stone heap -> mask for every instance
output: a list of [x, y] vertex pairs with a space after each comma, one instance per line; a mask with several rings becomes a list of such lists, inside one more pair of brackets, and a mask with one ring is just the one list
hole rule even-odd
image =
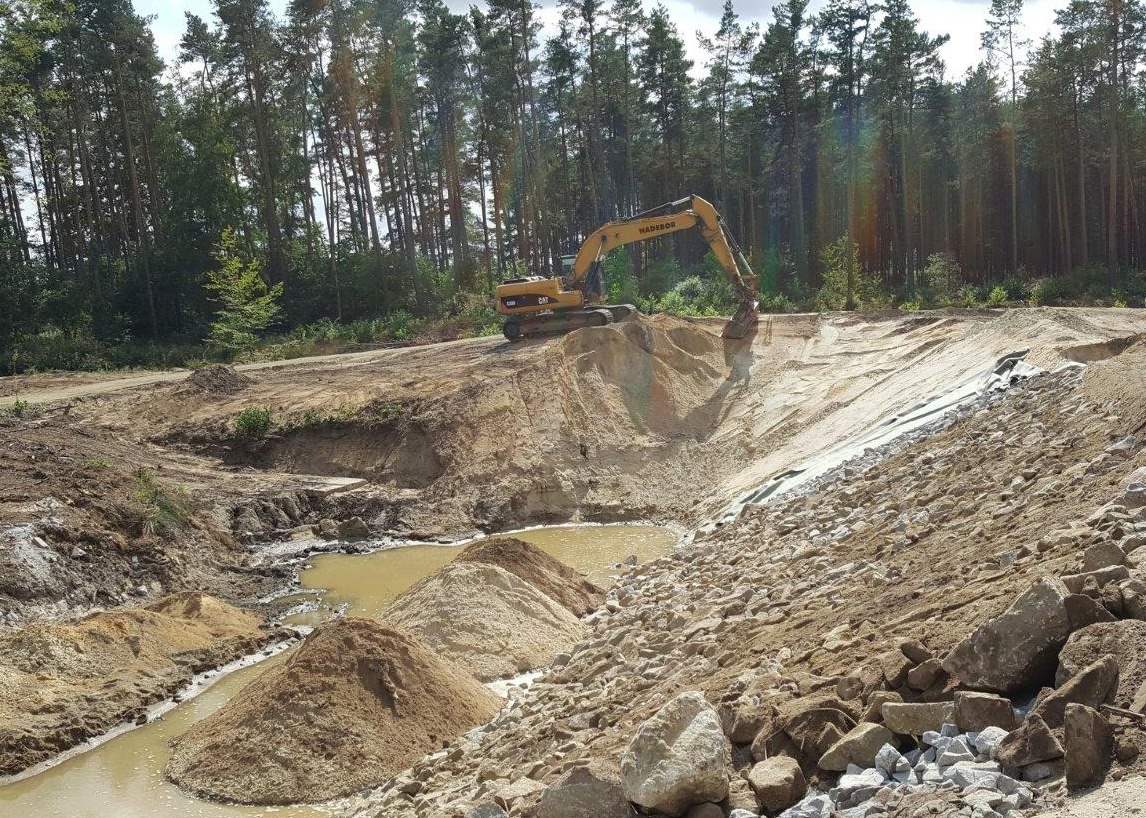
[[348, 803], [349, 813], [366, 816], [626, 818], [634, 813], [700, 818], [774, 816], [958, 815], [973, 818], [1031, 814], [1071, 788], [1143, 771], [1144, 733], [1116, 709], [1146, 712], [1146, 575], [1134, 562], [1146, 535], [1146, 458], [1139, 440], [1127, 435], [1143, 421], [1108, 395], [1094, 395], [1076, 371], [1034, 379], [908, 448], [840, 467], [803, 494], [753, 508], [674, 554], [630, 570], [583, 622], [587, 633], [529, 690], [516, 692], [495, 720], [419, 763], [385, 787]]

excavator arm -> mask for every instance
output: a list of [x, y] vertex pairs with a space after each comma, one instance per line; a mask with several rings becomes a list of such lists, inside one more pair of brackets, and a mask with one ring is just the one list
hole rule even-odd
[[742, 338], [757, 320], [757, 279], [739, 247], [726, 230], [722, 219], [711, 204], [699, 196], [689, 196], [628, 218], [612, 221], [599, 228], [584, 240], [574, 258], [570, 272], [564, 281], [558, 278], [531, 277], [504, 282], [497, 290], [497, 310], [508, 318], [503, 332], [512, 341], [529, 334], [552, 334], [548, 330], [610, 322], [617, 308], [592, 308], [603, 302], [605, 295], [603, 264], [609, 252], [625, 245], [695, 228], [700, 230], [732, 285], [739, 301], [738, 309], [721, 334], [727, 338]]
[[609, 252], [622, 246], [698, 227], [732, 285], [742, 306], [749, 302], [752, 310], [756, 309], [756, 278], [740, 249], [725, 229], [722, 218], [707, 200], [694, 195], [661, 206], [629, 218], [607, 223], [585, 239], [574, 259], [568, 281], [569, 287], [582, 290], [588, 302], [603, 295], [603, 277], [601, 266]]

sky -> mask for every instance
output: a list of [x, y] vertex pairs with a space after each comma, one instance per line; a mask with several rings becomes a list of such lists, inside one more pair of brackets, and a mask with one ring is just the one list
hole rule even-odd
[[[911, 4], [923, 30], [931, 35], [948, 34], [951, 38], [942, 51], [949, 79], [956, 79], [981, 60], [980, 38], [989, 7], [989, 0], [914, 0]], [[211, 17], [211, 0], [134, 0], [137, 12], [146, 16], [154, 15], [153, 28], [161, 55], [171, 66], [176, 62], [179, 42], [184, 28], [185, 12], [192, 12], [206, 19]], [[723, 0], [662, 0], [685, 42], [689, 57], [695, 62], [693, 76], [701, 76], [704, 57], [697, 38], [697, 31], [709, 37], [717, 31]], [[1024, 5], [1024, 36], [1037, 43], [1052, 27], [1056, 7], [1065, 6], [1067, 0], [1028, 0]], [[762, 29], [770, 20], [773, 0], [733, 0], [743, 23], [760, 22]], [[540, 16], [546, 31], [555, 31], [559, 13], [553, 0], [542, 0]], [[455, 11], [463, 11], [471, 4], [471, 0], [446, 0]], [[281, 13], [287, 0], [270, 0], [271, 6]], [[825, 0], [812, 0], [810, 9], [814, 12], [824, 5]], [[645, 0], [645, 6], [651, 8], [656, 0]]]

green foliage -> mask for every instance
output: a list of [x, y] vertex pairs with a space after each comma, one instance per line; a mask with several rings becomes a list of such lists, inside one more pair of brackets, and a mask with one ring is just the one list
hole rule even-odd
[[[822, 311], [844, 309], [848, 299], [848, 242], [846, 234], [821, 248], [821, 261], [823, 282], [815, 297], [815, 308]], [[875, 309], [890, 306], [891, 298], [885, 288], [879, 275], [865, 272], [860, 265], [858, 243], [851, 242], [851, 260], [854, 288], [853, 296], [856, 308]]]
[[85, 459], [80, 465], [82, 469], [89, 471], [97, 471], [107, 469], [109, 465], [105, 459], [101, 458], [93, 458], [89, 459]]
[[240, 411], [235, 420], [235, 432], [242, 437], [259, 438], [265, 437], [270, 431], [272, 424], [272, 410], [268, 407], [249, 407]]
[[899, 304], [898, 309], [905, 312], [916, 312], [922, 309], [922, 302], [918, 300], [907, 300], [909, 301], [904, 301]]
[[922, 275], [927, 294], [931, 298], [937, 298], [941, 295], [948, 295], [955, 292], [960, 288], [962, 281], [962, 269], [955, 257], [949, 253], [934, 253], [929, 256]]
[[231, 355], [250, 349], [257, 342], [257, 334], [263, 332], [281, 313], [278, 301], [284, 292], [281, 282], [269, 288], [260, 271], [260, 265], [256, 260], [244, 261], [239, 251], [238, 241], [231, 228], [225, 228], [222, 233], [215, 255], [218, 267], [207, 274], [205, 287], [222, 305], [211, 327], [208, 342], [211, 349]]
[[965, 285], [959, 289], [957, 296], [959, 303], [965, 308], [970, 309], [976, 307], [979, 303], [979, 293], [975, 287], [969, 285]]
[[10, 406], [0, 410], [0, 416], [6, 416], [21, 419], [33, 416], [38, 413], [38, 408], [29, 403], [25, 400], [17, 398]]
[[987, 301], [988, 306], [993, 307], [1000, 307], [1005, 306], [1008, 300], [1008, 292], [1003, 286], [994, 286], [991, 290], [988, 296]]
[[190, 501], [185, 492], [174, 492], [161, 485], [150, 472], [141, 469], [136, 473], [137, 489], [132, 498], [141, 506], [141, 523], [142, 533], [149, 535], [174, 535], [190, 520]]
[[605, 260], [604, 272], [608, 298], [608, 302], [614, 304], [635, 303], [639, 294], [636, 280], [632, 272], [631, 258], [628, 252], [621, 251], [609, 254]]

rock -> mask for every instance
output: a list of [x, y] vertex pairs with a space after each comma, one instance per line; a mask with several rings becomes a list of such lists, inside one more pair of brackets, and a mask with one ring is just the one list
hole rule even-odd
[[1083, 593], [1089, 579], [1094, 581], [1099, 589], [1111, 582], [1116, 582], [1131, 578], [1128, 568], [1122, 564], [1086, 573], [1062, 576], [1061, 581], [1071, 593]]
[[1036, 715], [1030, 715], [1020, 728], [1010, 733], [999, 744], [993, 755], [1004, 769], [1014, 769], [1038, 762], [1061, 758], [1064, 754], [1062, 747], [1044, 721]]
[[635, 814], [625, 794], [615, 771], [597, 763], [575, 768], [556, 783], [545, 788], [537, 813], [537, 818], [628, 818]]
[[1095, 708], [1107, 701], [1117, 684], [1119, 669], [1115, 655], [1108, 654], [1101, 659], [1087, 667], [1051, 694], [1037, 703], [1031, 712], [1043, 720], [1051, 729], [1063, 726], [1064, 712], [1070, 703], [1079, 703]]
[[907, 675], [907, 685], [916, 691], [924, 691], [931, 687], [943, 673], [941, 660], [932, 658], [918, 665], [910, 670]]
[[1068, 592], [1063, 582], [1050, 576], [1038, 580], [1002, 614], [981, 624], [949, 653], [942, 664], [945, 670], [969, 686], [994, 692], [1007, 693], [1031, 686], [1050, 673], [1057, 653], [1069, 635], [1070, 627], [1064, 602]]
[[1083, 553], [1081, 569], [1083, 573], [1096, 571], [1113, 566], [1118, 566], [1126, 564], [1126, 555], [1116, 543], [1105, 540], [1088, 547]]
[[330, 540], [337, 539], [339, 535], [338, 532], [339, 526], [335, 520], [328, 518], [323, 518], [314, 527], [314, 533], [322, 538]]
[[1115, 621], [1115, 617], [1104, 607], [1092, 598], [1084, 594], [1070, 594], [1064, 601], [1071, 630], [1074, 631], [1095, 623]]
[[901, 642], [899, 646], [900, 650], [906, 658], [916, 665], [921, 664], [933, 658], [932, 652], [925, 647], [920, 641], [911, 639]]
[[911, 763], [891, 744], [884, 744], [876, 754], [873, 766], [889, 778], [895, 777], [901, 781], [900, 777], [911, 771]]
[[790, 807], [802, 799], [807, 789], [807, 785], [804, 775], [795, 759], [785, 756], [777, 756], [755, 764], [750, 770], [748, 780], [761, 808], [770, 813], [778, 813]]
[[846, 701], [855, 699], [862, 695], [864, 688], [864, 683], [859, 677], [853, 674], [849, 674], [840, 678], [836, 686], [836, 694], [841, 700]]
[[990, 756], [1008, 734], [1008, 731], [996, 726], [989, 726], [981, 730], [971, 739], [971, 743], [979, 754]]
[[687, 818], [724, 818], [724, 812], [718, 804], [710, 803], [699, 804], [690, 808], [687, 814]]
[[979, 732], [991, 725], [1010, 732], [1018, 726], [1016, 716], [1010, 700], [993, 694], [964, 691], [955, 692], [955, 723], [962, 732]]
[[736, 808], [732, 810], [729, 814], [728, 818], [760, 818], [756, 813], [749, 810]]
[[1038, 762], [1022, 767], [1022, 780], [1029, 782], [1038, 782], [1046, 779], [1062, 777], [1065, 771], [1065, 758], [1060, 758], [1049, 761]]
[[1059, 654], [1059, 666], [1055, 684], [1060, 687], [1087, 667], [1109, 654], [1117, 659], [1119, 674], [1113, 697], [1114, 705], [1126, 708], [1130, 707], [1137, 689], [1146, 681], [1146, 621], [1132, 620], [1124, 620], [1116, 622], [1093, 624], [1073, 633]]
[[1146, 507], [1146, 483], [1138, 482], [1131, 482], [1126, 488], [1123, 495], [1123, 503], [1128, 510], [1132, 511], [1141, 508]]
[[891, 731], [882, 725], [871, 723], [860, 723], [826, 751], [819, 761], [819, 766], [825, 770], [843, 772], [850, 763], [864, 768], [874, 766], [876, 755], [884, 744], [895, 743], [895, 738]]
[[1067, 787], [1073, 789], [1085, 787], [1100, 781], [1109, 765], [1113, 749], [1113, 736], [1111, 728], [1106, 719], [1094, 709], [1083, 704], [1071, 703], [1066, 706], [1065, 717], [1064, 741]]
[[371, 533], [367, 524], [363, 521], [361, 517], [354, 517], [342, 522], [338, 528], [338, 534], [340, 538], [350, 540], [358, 540], [370, 538]]
[[954, 702], [918, 703], [903, 703], [887, 702], [882, 707], [883, 722], [888, 729], [897, 734], [919, 736], [928, 731], [938, 731], [943, 724], [952, 722], [954, 717]]
[[900, 688], [906, 683], [908, 671], [915, 665], [900, 650], [892, 650], [879, 657], [878, 661], [885, 681], [890, 688]]
[[718, 716], [700, 692], [685, 692], [676, 697], [640, 726], [622, 756], [621, 770], [622, 784], [626, 798], [640, 806], [661, 811], [671, 816], [681, 816], [691, 805], [724, 799], [728, 792], [727, 767], [731, 747], [723, 733]]
[[937, 755], [937, 764], [941, 767], [949, 767], [961, 762], [971, 763], [976, 760], [975, 754], [964, 737], [955, 737]]
[[1135, 533], [1124, 536], [1119, 543], [1119, 548], [1128, 556], [1142, 548], [1146, 543], [1146, 533]]
[[901, 695], [892, 691], [887, 691], [877, 690], [872, 693], [868, 700], [868, 705], [861, 717], [862, 721], [877, 723], [883, 722], [882, 707], [884, 704], [889, 702], [902, 703], [903, 699]]
[[814, 765], [823, 754], [855, 725], [854, 710], [847, 704], [831, 696], [810, 696], [790, 701], [779, 708], [772, 723], [784, 729], [778, 731], [776, 727], [762, 730], [752, 744], [753, 760], [760, 761], [776, 755], [791, 755]]
[[492, 802], [484, 802], [474, 807], [465, 813], [465, 818], [509, 818], [508, 813], [500, 806]]

